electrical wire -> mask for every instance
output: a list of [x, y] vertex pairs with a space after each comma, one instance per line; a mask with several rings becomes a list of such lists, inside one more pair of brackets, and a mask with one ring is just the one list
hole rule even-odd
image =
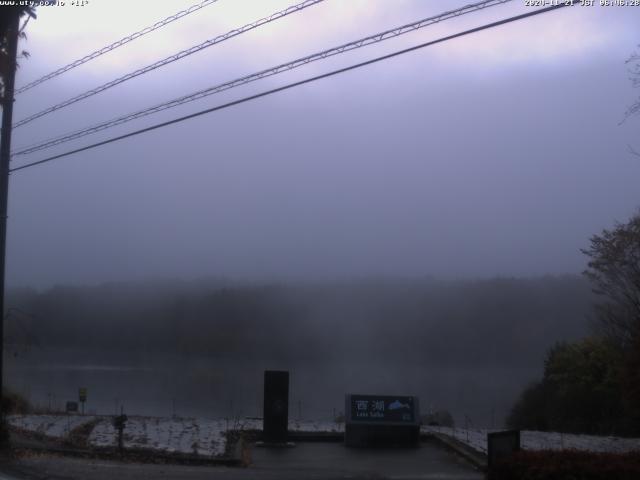
[[572, 5], [568, 2], [561, 3], [487, 24], [407, 48], [346, 67], [342, 68], [262, 92], [220, 105], [168, 121], [157, 124], [76, 149], [10, 169], [9, 173], [21, 170], [95, 148], [144, 133], [175, 124], [197, 117], [234, 106], [322, 79], [330, 77], [376, 63], [411, 52], [460, 37], [545, 13]]
[[97, 50], [60, 68], [17, 89], [13, 94], [19, 94], [56, 77], [68, 71], [92, 60], [147, 34], [165, 26], [181, 18], [197, 11], [218, 1], [219, 0], [204, 0], [172, 15], [151, 25], [120, 39], [113, 43]]
[[12, 128], [17, 128], [33, 121], [41, 117], [76, 103], [139, 76], [191, 55], [202, 50], [259, 27], [322, 2], [325, 0], [305, 0], [298, 4], [294, 5], [236, 29], [215, 37], [204, 42], [184, 50], [113, 80], [88, 91], [59, 103], [27, 117], [14, 124]]
[[434, 24], [480, 10], [512, 1], [513, 0], [484, 0], [457, 9], [444, 12], [438, 15], [426, 18], [381, 32], [344, 44], [305, 56], [292, 61], [189, 94], [169, 101], [88, 127], [25, 147], [13, 153], [14, 156], [24, 155], [55, 146], [143, 117], [243, 85], [255, 81], [300, 67], [316, 61], [387, 40]]

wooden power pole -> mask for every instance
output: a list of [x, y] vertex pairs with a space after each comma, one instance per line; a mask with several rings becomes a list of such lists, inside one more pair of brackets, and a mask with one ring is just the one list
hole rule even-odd
[[[17, 50], [19, 31], [19, 11], [15, 11], [14, 18], [11, 18], [10, 25], [6, 33], [7, 41], [7, 55], [6, 70], [4, 77], [4, 93], [2, 101], [2, 120], [0, 136], [0, 396], [4, 389], [4, 323], [5, 301], [5, 268], [8, 201], [9, 169], [11, 142], [15, 75], [17, 63]], [[0, 411], [1, 419], [4, 423], [5, 412], [0, 401]]]

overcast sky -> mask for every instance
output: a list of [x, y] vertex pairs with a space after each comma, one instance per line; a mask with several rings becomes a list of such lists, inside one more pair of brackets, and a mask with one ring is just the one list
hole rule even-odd
[[[639, 91], [632, 89], [625, 61], [639, 45], [640, 7], [571, 7], [427, 48], [377, 64], [12, 174], [10, 188], [7, 275], [9, 285], [47, 286], [150, 278], [220, 276], [259, 281], [381, 276], [486, 277], [578, 273], [586, 266], [581, 250], [591, 235], [629, 217], [640, 205], [640, 158], [628, 153], [628, 144], [640, 149], [640, 117], [618, 125]], [[465, 5], [466, 1], [329, 0], [205, 50], [14, 130], [14, 149], [386, 29]], [[14, 116], [16, 121], [138, 68], [288, 6], [295, 1], [220, 0], [214, 4], [16, 97]], [[141, 1], [88, 0], [82, 7], [39, 7], [20, 48], [28, 50], [31, 57], [21, 60], [16, 83], [18, 87], [80, 57], [193, 4], [195, 0]], [[530, 10], [517, 0], [219, 94], [33, 155], [13, 158], [14, 166], [439, 37]]]

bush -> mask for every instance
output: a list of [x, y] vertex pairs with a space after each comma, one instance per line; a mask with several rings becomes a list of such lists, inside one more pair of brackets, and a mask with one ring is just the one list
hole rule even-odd
[[445, 410], [440, 410], [429, 414], [421, 415], [421, 421], [423, 425], [438, 426], [450, 427], [454, 427], [454, 422], [453, 417], [449, 411]]
[[4, 389], [2, 397], [2, 412], [4, 415], [9, 414], [23, 414], [30, 413], [32, 410], [30, 403], [22, 396], [14, 392]]
[[517, 402], [512, 408], [507, 418], [506, 423], [508, 428], [516, 430], [534, 430], [545, 431], [549, 430], [550, 425], [549, 418], [549, 396], [550, 398], [549, 386], [544, 382], [541, 381], [530, 384], [523, 392]]
[[598, 434], [623, 434], [630, 435], [635, 433], [629, 422], [629, 415], [622, 402], [621, 370], [622, 358], [613, 345], [605, 339], [597, 338], [586, 338], [578, 342], [557, 344], [549, 350], [545, 361], [544, 378], [539, 382], [531, 385], [524, 391], [506, 421], [510, 428], [532, 430], [549, 430], [575, 433]]
[[580, 451], [567, 450], [563, 451], [524, 451], [518, 452], [507, 459], [501, 460], [494, 465], [488, 475], [488, 480], [636, 480], [640, 478], [640, 451], [623, 454], [585, 452]]

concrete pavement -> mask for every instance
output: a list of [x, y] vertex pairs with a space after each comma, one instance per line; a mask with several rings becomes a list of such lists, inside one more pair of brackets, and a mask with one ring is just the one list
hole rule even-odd
[[150, 464], [84, 459], [47, 455], [27, 455], [0, 466], [0, 472], [7, 472], [10, 480], [39, 480], [141, 480], [161, 479], [166, 480], [180, 479], [193, 480], [241, 480], [256, 479], [260, 480], [301, 479], [382, 479], [423, 480], [432, 479], [455, 480], [479, 480], [484, 478], [483, 474], [457, 455], [433, 442], [425, 441], [417, 449], [348, 449], [338, 443], [300, 443], [294, 448], [275, 449], [251, 448], [251, 464], [248, 468]]

